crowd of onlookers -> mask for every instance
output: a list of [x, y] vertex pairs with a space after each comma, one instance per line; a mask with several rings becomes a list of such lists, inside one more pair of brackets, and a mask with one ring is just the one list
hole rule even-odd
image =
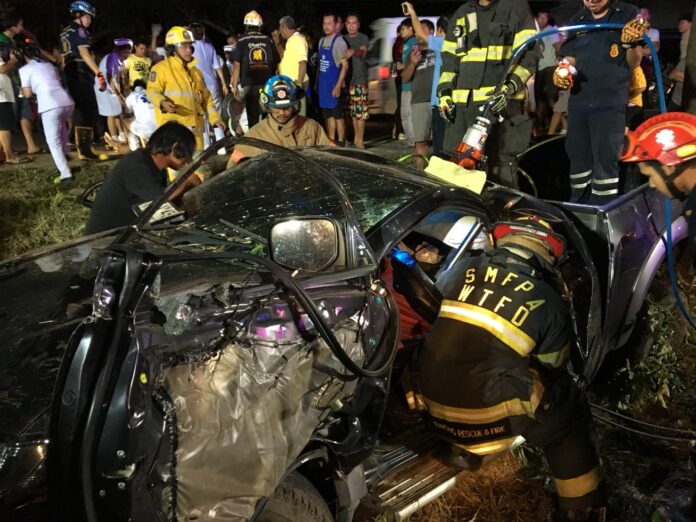
[[[168, 114], [174, 119], [175, 109], [167, 110], [167, 104], [153, 104], [152, 80], [158, 81], [154, 66], [168, 58], [172, 50], [162, 39], [162, 26], [153, 24], [149, 37], [132, 39], [122, 36], [113, 39], [112, 51], [96, 60], [88, 33], [96, 11], [88, 2], [76, 1], [69, 7], [72, 21], [60, 35], [60, 44], [46, 50], [39, 48], [24, 27], [21, 14], [14, 11], [4, 14], [0, 36], [0, 145], [5, 163], [18, 163], [41, 151], [31, 133], [38, 113], [62, 182], [72, 179], [65, 155], [75, 141], [81, 157], [95, 157], [88, 146], [104, 140], [107, 146], [124, 151], [140, 148]], [[276, 29], [267, 30], [261, 14], [251, 10], [243, 19], [244, 32], [227, 34], [227, 45], [218, 50], [206, 36], [204, 25], [193, 22], [182, 28], [190, 35], [194, 61], [211, 96], [211, 107], [221, 120], [207, 112], [202, 123], [178, 119], [198, 133], [204, 147], [221, 138], [227, 126], [232, 134], [242, 135], [266, 116], [262, 95], [266, 83], [279, 74], [289, 78], [306, 93], [298, 102], [299, 114], [320, 121], [331, 143], [364, 148], [365, 125], [369, 117], [367, 53], [370, 39], [361, 31], [360, 14], [352, 12], [343, 17], [328, 12], [322, 19], [322, 36], [317, 42], [288, 15], [281, 18]], [[431, 152], [442, 155], [446, 121], [438, 109], [437, 85], [440, 78], [441, 50], [449, 22], [446, 17], [420, 19], [411, 3], [402, 3], [405, 19], [399, 24], [392, 50], [398, 106], [392, 135], [414, 148], [418, 158]], [[534, 75], [527, 83], [527, 112], [534, 117], [535, 136], [566, 132], [569, 90], [558, 90], [553, 81], [563, 34], [552, 34], [543, 38], [542, 54]], [[645, 109], [656, 108], [656, 75], [666, 73], [670, 109], [681, 106], [687, 40], [691, 25], [690, 15], [682, 15], [677, 21], [682, 40], [679, 62], [670, 70], [656, 70], [647, 47], [640, 65], [632, 70], [626, 126], [634, 129], [643, 119]], [[26, 156], [15, 155], [10, 135], [19, 128], [26, 142]], [[541, 10], [534, 16], [539, 32], [556, 26], [548, 11]], [[660, 30], [651, 27], [649, 35], [659, 52]], [[650, 11], [642, 7], [641, 15], [650, 21]]]

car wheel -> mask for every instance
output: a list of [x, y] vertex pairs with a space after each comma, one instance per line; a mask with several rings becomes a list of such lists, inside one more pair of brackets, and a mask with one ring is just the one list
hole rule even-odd
[[293, 522], [297, 521], [310, 522], [333, 522], [334, 518], [329, 507], [314, 486], [304, 477], [296, 472], [289, 475], [277, 488], [266, 504], [256, 520], [260, 522]]

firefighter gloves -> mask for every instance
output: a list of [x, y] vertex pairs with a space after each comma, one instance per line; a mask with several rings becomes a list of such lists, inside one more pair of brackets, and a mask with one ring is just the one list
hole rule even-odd
[[505, 109], [511, 96], [515, 93], [516, 87], [513, 83], [508, 81], [503, 85], [487, 93], [489, 97], [488, 101], [491, 105], [491, 110], [497, 115]]
[[627, 49], [640, 42], [643, 39], [643, 35], [651, 28], [649, 22], [640, 15], [625, 24], [621, 33], [621, 38], [622, 46]]
[[577, 73], [577, 69], [572, 65], [570, 64], [568, 60], [564, 58], [559, 63], [553, 74], [553, 82], [555, 86], [562, 90], [566, 90], [572, 88], [574, 81], [574, 77]]
[[441, 116], [445, 119], [451, 123], [454, 123], [456, 114], [456, 107], [452, 99], [451, 91], [442, 91], [438, 99], [439, 103], [438, 108]]

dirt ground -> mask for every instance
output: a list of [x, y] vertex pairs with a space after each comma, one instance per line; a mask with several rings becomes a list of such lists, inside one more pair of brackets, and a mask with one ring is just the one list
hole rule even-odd
[[[634, 354], [618, 357], [610, 371], [603, 374], [589, 390], [593, 402], [634, 419], [679, 430], [696, 429], [696, 388], [693, 384], [696, 373], [696, 334], [688, 328], [676, 309], [664, 277], [645, 311], [644, 327], [635, 337], [633, 348], [644, 345], [642, 362], [637, 361]], [[649, 437], [609, 425], [607, 421], [660, 436], [696, 439], [694, 433], [670, 432], [631, 422], [598, 409], [595, 425], [602, 462], [611, 493], [610, 520], [625, 521], [677, 521], [696, 520], [696, 516], [686, 514], [679, 510], [689, 503], [693, 486], [689, 464], [689, 443], [682, 440], [667, 440]], [[114, 162], [73, 162], [76, 181], [68, 186], [54, 185], [51, 180], [57, 174], [49, 155], [40, 155], [32, 162], [23, 166], [0, 166], [0, 259], [7, 259], [35, 249], [68, 240], [80, 234], [90, 211], [76, 200], [88, 186], [104, 177]], [[550, 519], [552, 506], [552, 482], [539, 452], [529, 448], [499, 460], [485, 470], [462, 479], [455, 488], [413, 516], [412, 521], [538, 522]], [[682, 264], [680, 268], [680, 286], [692, 313], [696, 316], [696, 293], [690, 271]]]

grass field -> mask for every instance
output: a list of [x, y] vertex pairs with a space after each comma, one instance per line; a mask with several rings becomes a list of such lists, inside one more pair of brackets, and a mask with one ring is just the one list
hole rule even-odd
[[89, 210], [76, 202], [76, 198], [91, 184], [104, 178], [113, 163], [109, 162], [89, 163], [87, 162], [73, 169], [76, 181], [66, 187], [53, 184], [53, 178], [57, 173], [54, 168], [29, 164], [12, 168], [4, 166], [0, 172], [0, 185], [4, 188], [0, 192], [0, 259], [7, 259], [35, 249], [59, 243], [79, 236], [87, 220]]

